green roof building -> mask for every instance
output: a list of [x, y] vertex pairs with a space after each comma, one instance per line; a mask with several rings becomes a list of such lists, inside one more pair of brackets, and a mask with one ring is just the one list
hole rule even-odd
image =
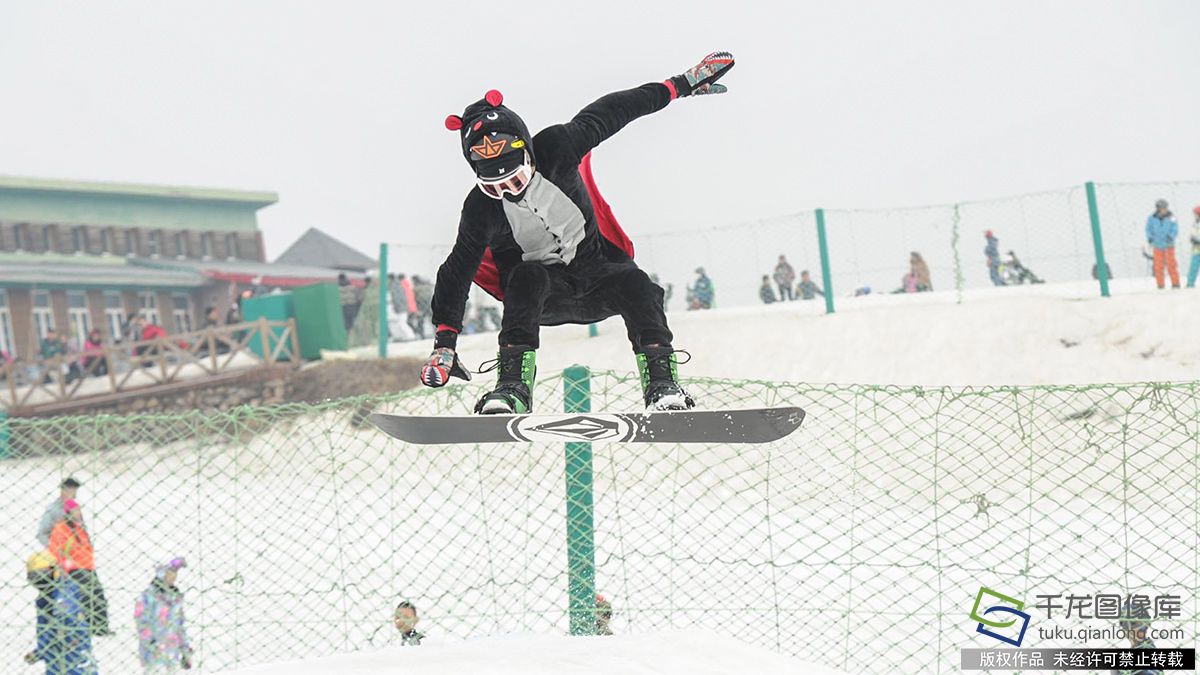
[[[12, 356], [34, 358], [48, 330], [55, 328], [80, 347], [91, 328], [99, 328], [106, 340], [120, 339], [125, 317], [140, 312], [172, 333], [197, 329], [197, 307], [214, 306], [224, 312], [232, 297], [231, 282], [214, 278], [204, 270], [228, 265], [261, 264], [265, 261], [262, 235], [257, 222], [257, 211], [278, 201], [276, 193], [187, 187], [88, 182], [0, 176], [0, 350]], [[317, 270], [312, 276], [320, 279], [336, 276]]]

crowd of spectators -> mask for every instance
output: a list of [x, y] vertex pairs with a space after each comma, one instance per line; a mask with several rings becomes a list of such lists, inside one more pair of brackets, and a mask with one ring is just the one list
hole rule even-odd
[[389, 303], [388, 322], [390, 337], [397, 341], [406, 341], [432, 338], [432, 310], [433, 284], [422, 276], [414, 275], [410, 278], [405, 273], [390, 273], [388, 277], [388, 293]]
[[[0, 379], [7, 377], [9, 372], [16, 373], [18, 384], [35, 383], [50, 384], [60, 379], [67, 385], [85, 377], [103, 377], [126, 358], [136, 367], [153, 367], [157, 362], [156, 357], [164, 351], [163, 341], [170, 338], [167, 330], [141, 313], [127, 315], [110, 343], [98, 327], [90, 328], [82, 345], [64, 335], [53, 326], [46, 327], [45, 335], [38, 344], [38, 359], [30, 361], [15, 359], [8, 353], [0, 353], [0, 366], [11, 365], [11, 370], [0, 370]], [[255, 297], [256, 291], [247, 289], [231, 305], [222, 323], [220, 312], [213, 306], [205, 307], [201, 329], [206, 330], [242, 323], [241, 303], [245, 298]], [[230, 349], [230, 341], [236, 342], [242, 336], [235, 332], [229, 336], [215, 337], [216, 353], [227, 353]], [[140, 342], [130, 350], [115, 355], [106, 347]], [[209, 353], [208, 341], [201, 337], [196, 353], [200, 357]], [[180, 348], [187, 349], [194, 346], [179, 338], [176, 343]], [[260, 296], [267, 289], [260, 289]]]
[[[83, 508], [78, 499], [81, 482], [71, 476], [59, 483], [59, 494], [46, 508], [38, 524], [36, 538], [42, 548], [29, 557], [26, 566], [28, 581], [35, 590], [34, 648], [23, 656], [28, 664], [44, 664], [48, 675], [97, 675], [100, 671], [93, 649], [93, 639], [114, 635], [110, 627], [108, 603], [97, 570], [93, 534], [83, 515]], [[178, 584], [179, 572], [188, 565], [182, 556], [153, 564], [153, 574], [145, 590], [135, 599], [131, 612], [138, 643], [137, 656], [144, 673], [171, 673], [192, 668], [194, 655], [185, 620], [184, 595]], [[394, 629], [382, 643], [419, 647], [426, 635], [416, 629], [420, 619], [416, 605], [408, 599], [398, 602], [390, 619]], [[612, 603], [599, 593], [595, 599], [595, 635], [613, 635], [610, 625], [613, 614]]]
[[[1152, 262], [1152, 271], [1157, 287], [1162, 290], [1166, 285], [1166, 276], [1170, 278], [1172, 288], [1178, 289], [1182, 286], [1175, 253], [1176, 241], [1179, 235], [1179, 226], [1165, 199], [1156, 200], [1154, 211], [1148, 216], [1145, 228], [1145, 235]], [[1193, 208], [1194, 220], [1189, 238], [1191, 256], [1187, 276], [1187, 288], [1194, 288], [1200, 269], [1200, 205]]]
[[[99, 675], [99, 666], [93, 652], [93, 639], [111, 636], [109, 606], [97, 570], [93, 534], [84, 517], [82, 505], [77, 499], [81, 481], [68, 476], [59, 485], [59, 494], [47, 507], [38, 524], [36, 538], [42, 548], [29, 557], [26, 564], [27, 580], [35, 590], [34, 648], [25, 654], [24, 659], [29, 664], [42, 663], [48, 675]], [[187, 565], [183, 558], [176, 557], [155, 566], [150, 584], [134, 603], [132, 614], [137, 631], [139, 660], [145, 673], [170, 673], [191, 668], [192, 651], [186, 630], [182, 593], [176, 584], [178, 572]]]
[[781, 254], [771, 275], [763, 275], [761, 285], [759, 289], [759, 300], [765, 304], [771, 304], [777, 302], [799, 300], [812, 300], [818, 295], [824, 295], [823, 290], [812, 280], [808, 270], [802, 270], [798, 281], [793, 267], [787, 260], [785, 255]]

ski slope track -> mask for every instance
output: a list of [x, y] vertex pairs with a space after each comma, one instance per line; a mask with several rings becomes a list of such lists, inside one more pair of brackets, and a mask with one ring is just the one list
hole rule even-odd
[[517, 635], [468, 641], [453, 645], [424, 643], [420, 649], [399, 647], [330, 658], [272, 664], [224, 672], [228, 675], [374, 675], [380, 673], [403, 673], [407, 675], [668, 675], [727, 675], [731, 673], [794, 674], [828, 675], [841, 672], [748, 645], [730, 637], [701, 631], [674, 631], [632, 636], [577, 637], [533, 635]]
[[[822, 299], [703, 311], [668, 313], [675, 347], [692, 353], [692, 361], [680, 367], [681, 377], [717, 377], [817, 383], [979, 386], [1023, 384], [1079, 384], [1146, 381], [1176, 381], [1200, 379], [1200, 289], [1157, 290], [1150, 279], [1114, 281], [1112, 298], [1101, 298], [1095, 282], [966, 290], [960, 305], [955, 291], [837, 299], [836, 313], [827, 316]], [[600, 324], [598, 338], [589, 338], [583, 326], [543, 327], [538, 369], [543, 374], [577, 363], [596, 369], [634, 371], [634, 361], [621, 319], [615, 316]], [[496, 334], [461, 335], [457, 351], [472, 366], [495, 357]], [[427, 340], [391, 345], [389, 354], [422, 357], [431, 350]]]

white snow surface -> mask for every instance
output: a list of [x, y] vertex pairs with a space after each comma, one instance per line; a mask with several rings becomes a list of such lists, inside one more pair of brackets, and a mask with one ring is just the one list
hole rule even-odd
[[[681, 367], [681, 375], [800, 382], [923, 385], [1085, 384], [1090, 383], [1194, 380], [1200, 376], [1200, 289], [1156, 290], [1151, 279], [1114, 280], [1111, 298], [1101, 298], [1096, 282], [966, 290], [960, 304], [954, 291], [836, 299], [836, 312], [828, 316], [821, 298], [762, 306], [668, 313], [676, 348], [690, 351], [693, 361]], [[620, 316], [601, 322], [598, 338], [589, 338], [585, 326], [543, 327], [537, 367], [545, 374], [579, 362], [595, 369], [634, 370], [633, 357]], [[496, 336], [492, 333], [460, 336], [458, 352], [471, 367], [495, 356]], [[422, 357], [429, 353], [429, 341], [391, 344], [389, 354]]]
[[[959, 647], [988, 645], [961, 623], [985, 567], [1001, 586], [1025, 584], [1024, 560], [1069, 588], [1122, 591], [1129, 576], [1147, 588], [1176, 588], [1194, 577], [1195, 410], [1184, 394], [1080, 393], [1022, 399], [1020, 416], [1006, 402], [883, 393], [857, 403], [840, 391], [804, 390], [810, 418], [788, 443], [756, 448], [609, 445], [595, 451], [597, 588], [614, 602], [613, 638], [565, 638], [563, 454], [543, 447], [421, 447], [393, 442], [368, 426], [352, 427], [340, 408], [240, 435], [228, 429], [163, 445], [146, 441], [90, 453], [7, 460], [0, 468], [0, 541], [13, 562], [33, 551], [35, 525], [62, 475], [78, 476], [117, 635], [95, 641], [95, 652], [104, 674], [137, 671], [131, 609], [157, 561], [179, 554], [190, 559], [182, 577], [200, 672], [272, 673], [588, 673], [823, 672], [793, 655], [853, 669], [853, 658], [877, 659], [873, 672], [925, 672], [953, 668]], [[677, 345], [695, 354], [681, 374], [773, 381], [969, 385], [1200, 380], [1200, 290], [1157, 291], [1142, 281], [1114, 285], [1114, 298], [1101, 298], [1089, 283], [966, 292], [960, 305], [954, 292], [838, 299], [838, 313], [825, 316], [822, 301], [669, 314]], [[542, 378], [573, 362], [630, 374], [635, 367], [618, 318], [602, 323], [598, 339], [578, 325], [546, 329], [539, 359]], [[17, 654], [32, 644], [32, 594], [17, 563], [0, 568], [0, 641]], [[894, 634], [888, 617], [846, 607], [896, 592], [917, 608], [955, 607], [917, 617], [923, 635]], [[397, 596], [416, 600], [429, 640], [419, 648], [390, 648], [390, 616]], [[432, 400], [465, 413], [490, 374], [474, 384], [397, 400], [389, 411], [428, 414]], [[459, 348], [471, 366], [491, 357], [495, 334], [463, 336]], [[732, 405], [763, 404], [757, 389], [697, 385]], [[1104, 541], [1157, 553], [1116, 563]], [[424, 341], [392, 345], [394, 352], [425, 356], [430, 346]], [[636, 405], [636, 385], [630, 382], [614, 405]], [[1135, 406], [1139, 427], [1126, 430], [1122, 406]], [[1095, 417], [1063, 424], [1061, 414], [1090, 409]], [[554, 387], [543, 387], [541, 404], [553, 407]], [[26, 666], [0, 662], [0, 674]], [[1033, 483], [995, 478], [1030, 475]], [[836, 631], [835, 645], [820, 630]]]
[[229, 675], [373, 675], [379, 673], [404, 673], [408, 675], [574, 675], [596, 674], [645, 675], [809, 674], [820, 675], [842, 672], [775, 653], [764, 648], [748, 645], [728, 636], [698, 631], [671, 631], [662, 633], [597, 637], [575, 637], [536, 635], [515, 635], [472, 640], [454, 644], [426, 644], [419, 648], [399, 647], [327, 658], [277, 663], [223, 672]]

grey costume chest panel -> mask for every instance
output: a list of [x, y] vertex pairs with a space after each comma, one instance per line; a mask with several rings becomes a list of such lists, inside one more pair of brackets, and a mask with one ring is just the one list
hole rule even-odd
[[583, 240], [585, 232], [585, 217], [573, 201], [556, 186], [539, 173], [535, 173], [521, 200], [515, 203], [508, 200], [503, 200], [503, 209], [515, 240], [522, 250], [522, 260], [541, 262], [545, 264], [568, 264], [574, 259], [579, 243]]

